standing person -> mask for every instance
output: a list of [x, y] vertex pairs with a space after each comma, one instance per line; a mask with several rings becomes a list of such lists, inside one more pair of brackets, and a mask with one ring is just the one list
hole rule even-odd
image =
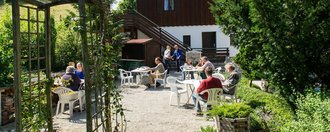
[[170, 70], [169, 71], [170, 65], [170, 60], [172, 59], [171, 54], [171, 47], [170, 46], [166, 46], [166, 50], [164, 52], [164, 62], [165, 66], [164, 64], [166, 71], [167, 69], [167, 74], [169, 74]]
[[172, 56], [176, 61], [177, 72], [180, 72], [181, 61], [182, 57], [182, 53], [181, 49], [179, 49], [178, 45], [175, 45], [174, 48], [175, 49], [173, 53], [173, 56]]
[[204, 72], [206, 67], [208, 67], [212, 68], [213, 71], [215, 69], [214, 65], [210, 62], [206, 56], [202, 56], [204, 57], [201, 57], [201, 61], [203, 65], [201, 66], [197, 66], [198, 71], [202, 72], [201, 73], [201, 75], [202, 79], [206, 79], [206, 77], [205, 72]]
[[205, 70], [205, 74], [206, 72], [207, 79], [203, 80], [199, 86], [196, 91], [197, 95], [195, 94], [193, 94], [193, 99], [195, 107], [196, 109], [197, 107], [197, 114], [195, 115], [200, 115], [202, 114], [201, 111], [200, 103], [198, 101], [197, 103], [197, 98], [202, 101], [205, 102], [206, 102], [208, 98], [208, 94], [207, 93], [201, 94], [200, 93], [205, 90], [212, 88], [222, 88], [222, 85], [220, 79], [212, 77], [212, 73], [213, 73], [212, 67], [206, 67]]
[[78, 63], [77, 63], [76, 67], [78, 68], [75, 70], [75, 74], [80, 78], [78, 79], [84, 79], [83, 66], [80, 62]]
[[[155, 79], [157, 74], [164, 73], [165, 71], [165, 69], [160, 57], [156, 57], [155, 60], [156, 67], [155, 65], [155, 67], [146, 69], [146, 70], [150, 70], [152, 71], [148, 77], [149, 83], [145, 86], [150, 87], [151, 84], [154, 84], [154, 79]], [[156, 87], [157, 87], [161, 84], [157, 83], [156, 82]], [[163, 76], [159, 76], [159, 78], [164, 78]]]

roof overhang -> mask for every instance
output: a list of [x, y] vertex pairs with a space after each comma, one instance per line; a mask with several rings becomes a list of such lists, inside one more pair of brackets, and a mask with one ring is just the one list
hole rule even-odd
[[150, 39], [132, 39], [127, 41], [126, 44], [144, 44], [152, 40], [152, 38], [148, 38]]

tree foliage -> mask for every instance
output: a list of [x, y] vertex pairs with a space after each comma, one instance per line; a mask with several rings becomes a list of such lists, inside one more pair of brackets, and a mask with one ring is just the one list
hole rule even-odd
[[235, 60], [241, 67], [244, 71], [245, 76], [251, 78], [265, 78], [278, 88], [282, 95], [290, 96], [294, 93], [303, 93], [305, 88], [313, 86], [317, 82], [322, 84], [325, 90], [330, 84], [330, 48], [329, 44], [330, 40], [330, 1], [326, 0], [270, 0], [266, 1], [260, 0], [214, 0], [210, 8], [215, 17], [217, 23], [223, 30], [226, 34], [231, 36], [232, 43], [240, 49], [240, 53], [236, 56]]
[[120, 1], [120, 2], [118, 6], [118, 10], [124, 13], [125, 12], [132, 11], [130, 10], [135, 10], [136, 8], [136, 0], [124, 0]]
[[4, 13], [1, 17], [0, 15], [0, 23], [0, 87], [8, 86], [8, 85], [13, 83], [13, 50], [12, 39], [13, 37], [12, 30], [11, 13], [9, 10], [9, 9], [8, 5], [5, 5], [4, 8]]

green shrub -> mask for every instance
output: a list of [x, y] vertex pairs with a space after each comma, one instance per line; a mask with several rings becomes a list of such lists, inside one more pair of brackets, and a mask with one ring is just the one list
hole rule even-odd
[[75, 13], [70, 11], [68, 16], [61, 21], [56, 23], [57, 37], [55, 47], [55, 65], [54, 67], [55, 71], [63, 70], [67, 66], [69, 62], [74, 61], [72, 62], [77, 62], [82, 60], [82, 49], [80, 35], [77, 28], [79, 25], [79, 19], [74, 19], [78, 16]]
[[13, 83], [13, 79], [12, 74], [13, 76], [13, 47], [12, 43], [14, 42], [12, 40], [13, 36], [12, 29], [12, 24], [11, 13], [10, 9], [8, 5], [4, 5], [6, 6], [3, 6], [4, 10], [4, 12], [0, 17], [0, 63], [0, 87], [4, 87], [9, 85]]
[[208, 113], [210, 113], [211, 116], [219, 116], [227, 118], [243, 118], [248, 117], [251, 112], [252, 112], [252, 108], [244, 103], [240, 103], [226, 104], [228, 103], [221, 105], [212, 107], [214, 108], [211, 109], [213, 110], [209, 110]]
[[301, 96], [296, 102], [297, 106], [298, 107], [296, 111], [297, 119], [288, 124], [287, 126], [283, 127], [282, 131], [298, 132], [305, 131], [306, 131], [326, 132], [330, 131], [330, 125], [329, 127], [330, 121], [330, 99], [326, 97], [327, 98], [323, 98], [319, 93], [310, 93], [305, 96]]
[[201, 132], [216, 132], [216, 129], [214, 127], [210, 126], [205, 126], [207, 127], [201, 127]]
[[[249, 83], [247, 79], [243, 77], [241, 81], [238, 85], [237, 97], [248, 104], [249, 105], [254, 109], [250, 116], [251, 122], [251, 130], [269, 129], [269, 130], [274, 131], [278, 131], [282, 128], [280, 127], [286, 124], [286, 123], [291, 122], [294, 118], [294, 113], [290, 106], [284, 98], [280, 96], [276, 93], [273, 94], [264, 92], [258, 89], [253, 88], [249, 87]], [[268, 118], [265, 120], [262, 118], [265, 112]]]

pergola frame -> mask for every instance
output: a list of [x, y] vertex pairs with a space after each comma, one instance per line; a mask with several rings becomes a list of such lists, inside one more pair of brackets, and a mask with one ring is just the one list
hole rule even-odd
[[[39, 9], [43, 9], [45, 12], [45, 17], [44, 21], [45, 27], [45, 33], [46, 63], [46, 69], [45, 71], [47, 80], [52, 80], [51, 73], [51, 45], [50, 16], [50, 7], [63, 4], [74, 3], [78, 3], [79, 7], [80, 25], [83, 30], [80, 30], [82, 50], [83, 54], [83, 58], [85, 79], [86, 101], [86, 116], [87, 121], [86, 125], [87, 127], [87, 131], [95, 131], [93, 128], [92, 116], [91, 95], [92, 90], [90, 89], [91, 85], [90, 78], [91, 80], [90, 71], [89, 72], [90, 67], [88, 61], [90, 59], [88, 46], [86, 22], [86, 11], [85, 6], [87, 2], [90, 3], [92, 2], [89, 0], [29, 0], [25, 0], [23, 1], [35, 6]], [[21, 103], [22, 98], [21, 69], [21, 44], [20, 21], [20, 6], [18, 0], [12, 0], [12, 10], [13, 26], [13, 30], [14, 60], [14, 77], [15, 99], [15, 113], [16, 131], [20, 132], [23, 131], [22, 119], [21, 110], [22, 112]], [[51, 94], [51, 81], [49, 81], [46, 86], [47, 102], [47, 115], [48, 131], [53, 131], [52, 105]]]

